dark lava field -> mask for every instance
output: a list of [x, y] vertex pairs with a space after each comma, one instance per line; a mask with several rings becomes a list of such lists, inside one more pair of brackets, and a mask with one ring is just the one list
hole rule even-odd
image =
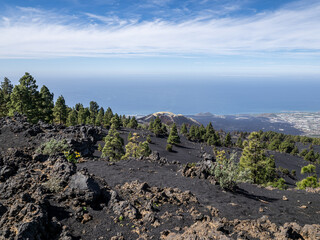
[[[99, 157], [98, 144], [103, 145], [102, 139], [109, 131], [100, 127], [86, 126], [67, 127], [42, 123], [30, 125], [23, 116], [0, 119], [0, 239], [21, 239], [37, 240], [110, 239], [114, 240], [129, 239], [222, 239], [320, 239], [320, 191], [296, 190], [295, 182], [301, 180], [300, 168], [308, 164], [302, 158], [278, 152], [268, 152], [275, 156], [276, 166], [297, 171], [296, 179], [285, 178], [289, 188], [285, 191], [242, 182], [234, 191], [222, 190], [220, 186], [204, 174], [207, 164], [215, 161], [212, 147], [199, 143], [191, 142], [181, 135], [181, 144], [171, 152], [166, 151], [167, 139], [155, 137], [149, 130], [121, 129], [120, 134], [126, 142], [129, 132], [137, 132], [143, 142], [149, 134], [153, 143], [149, 144], [153, 153], [148, 157], [111, 162]], [[61, 140], [65, 139], [70, 146], [82, 155], [78, 163], [69, 162], [63, 154], [46, 155], [37, 153], [36, 149], [43, 143], [52, 139]], [[234, 151], [241, 155], [241, 148], [220, 148], [230, 152]], [[186, 167], [188, 163], [196, 163], [192, 171]]]

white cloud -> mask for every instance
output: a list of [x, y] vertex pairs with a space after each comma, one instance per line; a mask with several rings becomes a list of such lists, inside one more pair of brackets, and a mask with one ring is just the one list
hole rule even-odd
[[108, 17], [87, 13], [88, 18], [102, 21], [98, 24], [93, 24], [78, 17], [44, 11], [32, 8], [21, 8], [14, 14], [0, 16], [0, 58], [43, 58], [73, 56], [98, 57], [110, 56], [163, 55], [185, 56], [196, 55], [204, 55], [208, 56], [238, 54], [260, 54], [279, 53], [300, 56], [301, 52], [312, 55], [320, 55], [320, 3], [314, 3], [307, 6], [299, 4], [291, 5], [273, 12], [261, 13], [250, 17], [246, 16], [234, 18], [204, 19], [190, 19], [178, 22], [172, 22], [159, 19], [152, 21], [137, 22], [133, 20], [121, 19], [116, 16]]

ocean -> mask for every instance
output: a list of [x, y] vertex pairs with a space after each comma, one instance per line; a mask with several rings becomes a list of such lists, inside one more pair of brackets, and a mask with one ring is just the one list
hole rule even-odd
[[95, 101], [105, 109], [110, 106], [115, 112], [128, 115], [144, 115], [159, 111], [168, 111], [179, 114], [194, 114], [202, 112], [209, 112], [220, 115], [240, 114], [276, 113], [280, 112], [299, 111], [315, 112], [320, 110], [320, 81], [282, 81], [252, 80], [204, 81], [200, 80], [188, 81], [154, 81], [150, 80], [138, 81], [133, 81], [111, 80], [109, 79], [105, 81], [92, 80], [84, 81], [66, 81], [62, 83], [46, 83], [50, 90], [55, 93], [55, 98], [62, 94], [65, 98], [68, 105], [73, 107], [76, 103], [80, 102], [87, 106], [91, 100]]

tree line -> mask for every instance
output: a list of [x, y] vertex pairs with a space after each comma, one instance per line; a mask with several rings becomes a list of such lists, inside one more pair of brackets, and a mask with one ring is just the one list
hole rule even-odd
[[26, 72], [25, 75], [21, 77], [18, 84], [14, 86], [9, 79], [5, 77], [0, 86], [0, 117], [13, 116], [16, 112], [26, 116], [29, 122], [36, 123], [40, 120], [47, 123], [63, 124], [69, 126], [85, 124], [89, 124], [109, 128], [113, 123], [116, 129], [123, 127], [136, 128], [138, 127], [138, 123], [135, 117], [126, 117], [125, 115], [119, 116], [116, 112], [115, 115], [109, 106], [105, 112], [104, 107], [99, 107], [98, 103], [94, 101], [90, 102], [89, 107], [84, 107], [82, 103], [78, 103], [72, 108], [67, 105], [63, 96], [62, 95], [58, 97], [54, 104], [54, 94], [44, 85], [38, 91], [38, 86], [33, 76]]

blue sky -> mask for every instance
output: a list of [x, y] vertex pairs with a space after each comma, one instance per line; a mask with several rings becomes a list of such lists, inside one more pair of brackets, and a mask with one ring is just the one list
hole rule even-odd
[[93, 79], [103, 80], [115, 78], [125, 80], [143, 79], [149, 81], [163, 81], [164, 79], [197, 81], [202, 79], [214, 81], [225, 78], [232, 78], [236, 80], [250, 79], [254, 81], [261, 79], [275, 79], [320, 80], [320, 2], [312, 0], [297, 1], [283, 0], [270, 0], [266, 1], [256, 0], [188, 0], [184, 1], [170, 0], [129, 0], [125, 1], [111, 0], [59, 0], [53, 1], [41, 0], [0, 0], [0, 78], [6, 76], [15, 81], [27, 71], [44, 81], [75, 81]]

